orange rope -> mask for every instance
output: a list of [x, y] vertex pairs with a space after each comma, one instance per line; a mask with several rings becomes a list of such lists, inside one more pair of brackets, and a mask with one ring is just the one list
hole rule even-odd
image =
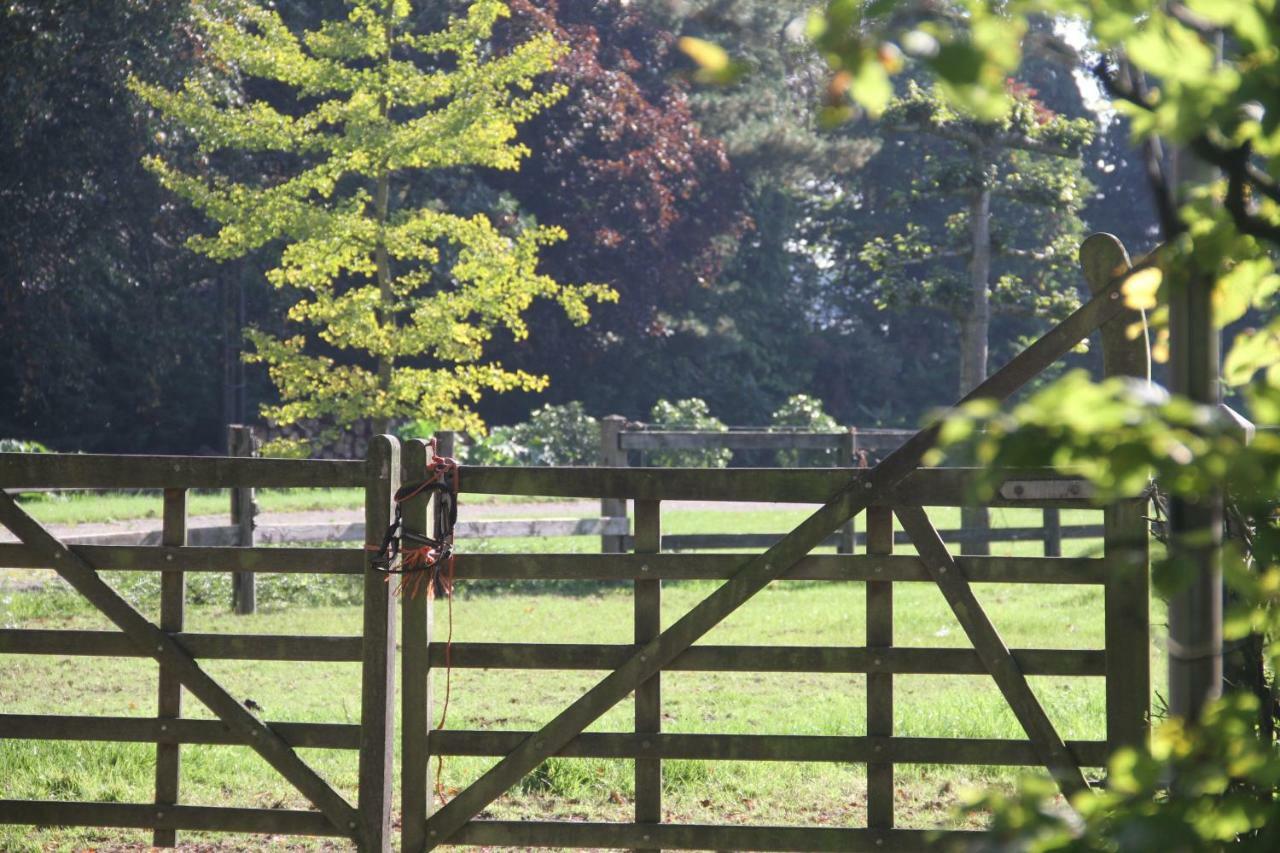
[[[453, 634], [453, 598], [452, 594], [454, 575], [454, 560], [451, 554], [448, 564], [448, 589], [450, 593], [447, 597], [447, 634], [445, 648], [445, 662], [446, 668], [445, 693], [440, 720], [435, 730], [442, 730], [446, 724], [451, 694], [451, 678], [452, 674], [451, 659], [451, 650]], [[443, 755], [437, 755], [436, 795], [443, 806], [447, 801], [443, 785]]]

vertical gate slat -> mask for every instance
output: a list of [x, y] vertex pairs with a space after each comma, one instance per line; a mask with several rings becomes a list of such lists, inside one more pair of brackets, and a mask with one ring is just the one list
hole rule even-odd
[[[662, 760], [657, 758], [637, 758], [635, 764], [635, 818], [638, 823], [659, 823], [662, 819]], [[661, 579], [634, 581], [634, 640], [639, 645], [645, 645], [661, 633]], [[656, 674], [637, 687], [635, 694], [635, 731], [638, 735], [659, 733], [661, 729], [661, 674]], [[661, 508], [658, 500], [636, 500], [635, 505], [635, 549], [637, 553], [659, 553], [661, 549]]]
[[[364, 643], [362, 677], [358, 810], [361, 818], [361, 850], [370, 853], [389, 851], [394, 725], [395, 604], [386, 576], [369, 568], [375, 552], [366, 550], [366, 567], [364, 583], [363, 628]], [[378, 542], [391, 520], [395, 494], [400, 482], [400, 449], [398, 440], [390, 436], [377, 436], [371, 440], [368, 453], [368, 474], [365, 515], [367, 541]]]
[[[867, 581], [866, 586], [866, 646], [873, 652], [893, 647], [893, 583], [889, 581]], [[868, 762], [867, 822], [870, 829], [891, 829], [894, 825], [894, 765], [888, 762]], [[889, 672], [869, 672], [866, 681], [867, 715], [867, 733], [869, 737], [892, 737], [894, 725], [893, 694], [893, 674]], [[893, 513], [890, 507], [872, 507], [867, 510], [867, 554], [890, 555], [894, 549]]]
[[[180, 745], [176, 743], [159, 743], [156, 748], [155, 799], [158, 814], [167, 806], [177, 805], [180, 777]], [[172, 634], [184, 630], [185, 574], [179, 571], [161, 572], [159, 628]], [[179, 547], [187, 545], [187, 490], [179, 488], [164, 489], [163, 501], [162, 544], [169, 547]], [[161, 663], [159, 673], [157, 718], [175, 719], [181, 716], [182, 688], [174, 669]], [[177, 845], [176, 829], [158, 828], [153, 831], [153, 847], [171, 847]]]
[[[425, 848], [425, 822], [431, 811], [433, 782], [429, 748], [429, 735], [433, 711], [433, 699], [428, 651], [432, 638], [433, 600], [425, 595], [402, 597], [402, 791], [402, 850], [419, 851]], [[421, 495], [406, 502], [402, 510], [405, 533], [434, 535], [434, 530], [429, 529], [429, 497]], [[410, 482], [422, 476], [426, 469], [428, 455], [426, 442], [419, 439], [406, 442], [402, 452], [403, 469], [402, 482]]]

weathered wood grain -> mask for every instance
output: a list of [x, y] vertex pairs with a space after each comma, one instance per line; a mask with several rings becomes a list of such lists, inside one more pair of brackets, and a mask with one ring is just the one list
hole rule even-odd
[[359, 487], [364, 485], [364, 465], [363, 461], [258, 458], [84, 454], [0, 453], [0, 487], [11, 488], [38, 486], [53, 488], [102, 489], [226, 488]]
[[[894, 637], [893, 583], [883, 581], [868, 581], [865, 588], [866, 644], [874, 662], [887, 660], [887, 653], [893, 651]], [[867, 819], [869, 828], [890, 830], [894, 824], [894, 767], [892, 762], [881, 760], [867, 763]], [[866, 688], [867, 734], [872, 737], [892, 737], [894, 730], [893, 672], [868, 672]], [[869, 555], [887, 556], [892, 554], [894, 545], [892, 510], [877, 507], [867, 510], [867, 550]]]
[[[582, 733], [567, 743], [556, 755], [565, 757], [709, 760], [713, 761], [784, 761], [793, 762], [951, 764], [975, 766], [1038, 766], [1043, 763], [1034, 745], [1028, 740], [850, 736], [606, 733]], [[488, 756], [505, 754], [534, 733], [525, 731], [445, 730], [431, 732], [433, 752], [446, 755]], [[1106, 741], [1071, 741], [1066, 745], [1080, 766], [1105, 766], [1108, 756]]]
[[[234, 547], [201, 547], [193, 545], [180, 549], [162, 547], [157, 536], [155, 545], [83, 545], [64, 542], [77, 556], [101, 570], [130, 571], [170, 571], [223, 573], [243, 570], [257, 572], [363, 574], [365, 554], [357, 548], [343, 549], [295, 547], [243, 549]], [[14, 568], [47, 568], [48, 559], [37, 550], [18, 543], [0, 543], [0, 566]]]
[[162, 828], [173, 830], [212, 831], [321, 836], [342, 834], [319, 812], [294, 810], [187, 806], [174, 806], [159, 808], [153, 804], [94, 803], [20, 800], [0, 800], [0, 823], [63, 826], [89, 826], [131, 828]]
[[[662, 759], [640, 758], [635, 761], [634, 776], [635, 790], [634, 819], [639, 824], [656, 824], [662, 821]], [[642, 579], [634, 581], [634, 640], [638, 647], [653, 641], [661, 632], [662, 581], [658, 579]], [[637, 735], [651, 735], [661, 732], [662, 712], [660, 672], [638, 685], [635, 691], [634, 730]], [[635, 504], [635, 552], [640, 555], [656, 554], [662, 550], [661, 507], [658, 501], [638, 500]], [[643, 848], [651, 852], [657, 848]]]
[[784, 851], [811, 851], [815, 853], [851, 853], [935, 851], [942, 844], [977, 841], [978, 834], [973, 831], [880, 830], [821, 827], [719, 826], [668, 824], [653, 827], [630, 824], [485, 820], [470, 823], [457, 835], [458, 843], [487, 846], [542, 847], [581, 847], [599, 849], [633, 849], [651, 844], [664, 849]]
[[[64, 715], [0, 714], [0, 738], [17, 739], [128, 742], [181, 744], [247, 745], [250, 740], [219, 720], [212, 720]], [[359, 749], [359, 726], [352, 724], [268, 722], [269, 726], [290, 746], [296, 748]]]
[[[357, 636], [230, 634], [179, 632], [171, 636], [187, 653], [196, 658], [211, 659], [355, 662], [362, 660], [362, 638]], [[150, 651], [141, 648], [127, 635], [119, 632], [77, 629], [0, 629], [0, 653], [116, 657], [151, 657]]]
[[[953, 674], [986, 674], [987, 670], [976, 652], [971, 649], [896, 647], [892, 648], [768, 646], [726, 646], [698, 645], [680, 654], [665, 668], [669, 671], [807, 672], [842, 673]], [[616, 668], [635, 653], [637, 646], [596, 644], [500, 643], [454, 642], [450, 661], [455, 668], [601, 670]], [[1102, 676], [1105, 672], [1105, 652], [1101, 650], [1019, 649], [1011, 651], [1020, 668], [1029, 675]], [[444, 665], [444, 644], [433, 643], [430, 652], [432, 666]]]
[[[402, 597], [401, 756], [402, 848], [412, 850], [425, 847], [424, 824], [433, 807], [434, 776], [428, 742], [434, 708], [428, 648], [433, 637], [433, 598], [423, 595]], [[407, 534], [434, 535], [429, 518], [430, 500], [425, 494], [410, 499], [403, 506], [403, 524]], [[426, 441], [415, 439], [405, 443], [402, 449], [402, 482], [413, 482], [422, 477], [428, 463], [429, 453]]]
[[[181, 757], [178, 743], [157, 743], [155, 777], [155, 801], [157, 808], [175, 805], [178, 801]], [[172, 634], [183, 630], [185, 598], [185, 575], [180, 572], [166, 572], [161, 577], [159, 627]], [[187, 491], [183, 489], [166, 489], [163, 500], [163, 544], [170, 548], [180, 548], [186, 544], [187, 532]], [[176, 673], [162, 661], [159, 669], [157, 717], [173, 719], [181, 716], [182, 689]], [[153, 847], [171, 847], [176, 845], [176, 831], [169, 828], [157, 828], [153, 834]]]
[[[367, 564], [364, 581], [363, 622], [363, 657], [361, 687], [361, 744], [359, 756], [359, 783], [360, 847], [363, 853], [386, 853], [390, 850], [395, 709], [396, 605], [386, 576], [371, 567], [377, 553], [366, 546]], [[400, 443], [394, 436], [380, 435], [370, 441], [367, 457], [367, 479], [365, 489], [365, 522], [367, 531], [384, 531], [391, 522], [394, 511], [394, 496], [400, 486], [401, 470]], [[382, 540], [379, 536], [368, 544], [376, 545]]]
[[[749, 555], [739, 554], [664, 554], [655, 555], [533, 554], [462, 553], [457, 560], [458, 577], [468, 579], [580, 580], [695, 579], [728, 579]], [[1073, 584], [1102, 584], [1106, 582], [1105, 561], [1099, 558], [961, 557], [957, 560], [971, 582]], [[843, 555], [820, 554], [806, 556], [780, 579], [795, 580], [931, 582], [931, 575], [917, 556]]]

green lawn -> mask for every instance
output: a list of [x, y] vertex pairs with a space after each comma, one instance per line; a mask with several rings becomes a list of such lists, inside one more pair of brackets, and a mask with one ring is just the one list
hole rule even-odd
[[[665, 817], [670, 821], [858, 825], [865, 821], [865, 768], [860, 765], [666, 761]], [[664, 730], [674, 732], [865, 734], [865, 678], [856, 675], [669, 673], [663, 676]], [[632, 610], [628, 590], [578, 584], [539, 594], [524, 586], [465, 584], [454, 604], [455, 641], [630, 642]], [[154, 746], [68, 742], [0, 741], [0, 797], [145, 802], [151, 799]], [[154, 712], [155, 665], [142, 660], [0, 655], [0, 706], [8, 713], [66, 713], [146, 716]], [[742, 645], [862, 645], [864, 638], [864, 590], [859, 583], [777, 582], [715, 629], [703, 642]], [[356, 634], [361, 628], [357, 585], [349, 578], [263, 577], [262, 613], [236, 618], [226, 612], [225, 580], [192, 575], [188, 630], [257, 633]], [[238, 697], [252, 697], [276, 720], [354, 722], [359, 720], [359, 665], [209, 661], [206, 668]], [[457, 670], [453, 675], [449, 727], [527, 730], [545, 722], [598, 679], [601, 673]], [[1103, 628], [1101, 590], [1093, 587], [982, 585], [977, 593], [1010, 647], [1100, 648]], [[626, 761], [555, 759], [490, 808], [488, 816], [624, 820], [631, 814], [631, 767]], [[899, 676], [895, 681], [897, 735], [939, 737], [1020, 737], [1019, 727], [988, 677]], [[189, 804], [305, 807], [305, 803], [246, 747], [186, 746], [183, 752], [182, 801]], [[999, 768], [901, 766], [898, 770], [898, 825], [911, 828], [956, 825], [952, 810], [960, 788], [973, 784], [1010, 784], [1017, 771]], [[926, 584], [900, 584], [895, 595], [896, 642], [900, 645], [962, 647], [968, 642], [938, 592]], [[1102, 679], [1033, 678], [1033, 686], [1064, 738], [1100, 738], [1103, 733]], [[24, 627], [108, 627], [107, 622], [62, 588], [0, 596], [0, 624]], [[149, 834], [131, 831], [0, 827], [0, 851], [99, 848], [148, 843]], [[806, 514], [801, 510], [763, 513], [704, 510], [667, 513], [665, 533], [783, 530]], [[301, 750], [341, 791], [355, 799], [356, 765], [354, 752]], [[490, 550], [597, 551], [598, 538], [466, 542], [465, 547]], [[671, 582], [664, 589], [664, 622], [674, 621], [715, 587], [709, 582]], [[334, 842], [182, 834], [185, 841], [222, 839], [227, 849], [322, 847]], [[149, 613], [155, 612], [155, 578], [122, 573], [108, 578]], [[455, 789], [482, 773], [495, 759], [450, 758], [443, 765], [446, 788]], [[592, 731], [626, 731], [630, 726], [631, 705], [623, 702], [594, 725]], [[996, 510], [995, 524], [1029, 525], [1039, 514]], [[1039, 554], [1038, 543], [994, 545], [995, 553]], [[1096, 514], [1064, 513], [1063, 524], [1096, 522]], [[1097, 543], [1067, 541], [1066, 552], [1090, 553]], [[954, 512], [934, 511], [937, 527], [954, 526]], [[185, 707], [189, 716], [209, 716], [189, 696]]]

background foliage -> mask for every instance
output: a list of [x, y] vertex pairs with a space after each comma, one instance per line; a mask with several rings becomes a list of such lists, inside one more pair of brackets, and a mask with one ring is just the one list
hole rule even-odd
[[[824, 58], [805, 39], [806, 2], [515, 1], [494, 34], [492, 51], [506, 51], [537, 33], [550, 32], [570, 49], [539, 85], [567, 87], [567, 95], [522, 126], [518, 141], [531, 151], [520, 171], [500, 174], [463, 166], [407, 176], [399, 188], [406, 210], [446, 202], [460, 218], [485, 212], [502, 234], [539, 226], [564, 228], [569, 238], [543, 249], [539, 271], [558, 281], [595, 281], [618, 290], [619, 303], [595, 307], [592, 325], [576, 330], [554, 304], [530, 308], [527, 340], [497, 334], [487, 352], [504, 366], [552, 380], [545, 394], [508, 394], [479, 402], [477, 412], [492, 425], [519, 423], [541, 405], [581, 401], [589, 414], [643, 417], [657, 400], [702, 397], [727, 423], [760, 425], [793, 393], [819, 397], [841, 424], [907, 426], [955, 395], [957, 338], [946, 310], [937, 305], [878, 307], [879, 275], [857, 258], [863, 245], [910, 222], [928, 234], [946, 234], [949, 214], [937, 204], [911, 209], [900, 199], [921, 147], [870, 115], [833, 127], [822, 120], [832, 98]], [[0, 14], [4, 34], [0, 196], [0, 434], [37, 439], [60, 449], [197, 451], [221, 448], [227, 423], [281, 402], [261, 366], [237, 373], [243, 325], [287, 338], [284, 315], [297, 296], [272, 288], [263, 276], [275, 263], [270, 246], [217, 268], [181, 245], [203, 228], [197, 213], [176, 202], [142, 170], [139, 160], [148, 150], [179, 163], [198, 155], [191, 140], [160, 126], [126, 85], [129, 74], [169, 87], [210, 67], [187, 1], [144, 5], [110, 0], [88, 12], [78, 3], [9, 3]], [[1056, 115], [1097, 127], [1079, 168], [1097, 192], [1083, 194], [1083, 227], [1115, 231], [1137, 252], [1151, 245], [1156, 221], [1140, 159], [1126, 143], [1128, 114], [1092, 113], [1076, 79], [1079, 63], [1048, 50], [1029, 53], [997, 83], [1012, 75]], [[749, 71], [727, 86], [694, 86], [691, 61], [676, 47], [681, 35], [730, 43]], [[282, 19], [295, 33], [347, 15], [344, 2], [276, 4]], [[289, 92], [248, 76], [223, 74], [228, 93], [288, 112]], [[989, 335], [993, 361], [1002, 361], [1043, 321], [998, 317]], [[406, 29], [436, 31], [469, 4], [451, 0], [413, 8]], [[234, 165], [237, 180], [276, 181], [293, 166], [282, 153]]]

